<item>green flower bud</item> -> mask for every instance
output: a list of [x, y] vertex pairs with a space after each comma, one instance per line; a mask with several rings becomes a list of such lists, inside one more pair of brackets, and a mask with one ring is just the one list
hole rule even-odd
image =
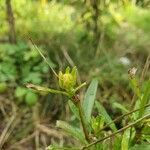
[[73, 68], [70, 74], [70, 69], [71, 68], [67, 67], [64, 74], [60, 71], [59, 74], [59, 84], [60, 88], [65, 89], [63, 90], [69, 91], [73, 89], [76, 84], [76, 80], [77, 76], [76, 73], [77, 75], [76, 71], [77, 71], [76, 67]]
[[74, 84], [76, 84], [77, 80], [77, 70], [76, 66], [74, 67], [73, 68], [71, 72], [71, 74], [73, 78]]

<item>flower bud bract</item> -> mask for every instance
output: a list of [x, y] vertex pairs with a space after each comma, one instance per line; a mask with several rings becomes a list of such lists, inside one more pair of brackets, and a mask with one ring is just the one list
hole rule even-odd
[[60, 71], [59, 74], [59, 84], [60, 88], [64, 89], [64, 90], [68, 91], [72, 90], [75, 86], [76, 85], [77, 75], [76, 76], [77, 72], [76, 74], [77, 70], [76, 67], [73, 68], [71, 72], [70, 73], [70, 69], [71, 68], [67, 67], [64, 74]]

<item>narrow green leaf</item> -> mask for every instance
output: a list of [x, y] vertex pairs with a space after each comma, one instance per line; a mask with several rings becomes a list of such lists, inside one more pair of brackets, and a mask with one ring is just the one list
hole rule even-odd
[[121, 136], [120, 135], [116, 135], [114, 138], [114, 143], [113, 141], [114, 145], [113, 150], [121, 150]]
[[121, 150], [128, 150], [129, 148], [130, 132], [130, 128], [126, 130], [125, 130], [122, 137], [121, 148]]
[[126, 107], [117, 102], [113, 103], [113, 105], [114, 107], [119, 109], [124, 113], [128, 113], [129, 111], [125, 108]]
[[80, 141], [81, 143], [86, 144], [87, 144], [87, 143], [81, 130], [75, 127], [74, 127], [63, 121], [58, 120], [56, 124], [56, 126], [62, 129], [69, 134]]
[[80, 119], [79, 114], [78, 108], [76, 107], [74, 103], [70, 100], [69, 99], [68, 104], [71, 110], [76, 117], [76, 118]]
[[70, 73], [70, 67], [68, 66], [65, 71], [65, 73]]
[[129, 80], [130, 82], [131, 87], [136, 95], [137, 95], [137, 97], [141, 98], [141, 93], [140, 89], [138, 85], [138, 80], [135, 78]]
[[128, 150], [150, 150], [150, 144], [142, 144], [140, 145], [136, 145], [133, 147]]
[[84, 112], [87, 122], [90, 122], [91, 118], [91, 115], [95, 99], [96, 95], [97, 88], [98, 84], [98, 81], [95, 79], [93, 79], [89, 87], [88, 88], [84, 98], [83, 104], [83, 108]]
[[[144, 89], [143, 95], [140, 102], [140, 108], [143, 107], [147, 104], [148, 104], [148, 103], [150, 96], [150, 80], [146, 83], [145, 87], [145, 91]], [[139, 112], [139, 118], [143, 116], [146, 109], [144, 108], [145, 109], [141, 109]]]
[[[96, 101], [95, 103], [99, 113], [104, 117], [106, 123], [108, 124], [113, 121], [112, 120], [111, 118], [103, 106], [103, 105]], [[114, 123], [113, 123], [109, 125], [110, 127], [113, 131], [117, 131], [117, 129]]]

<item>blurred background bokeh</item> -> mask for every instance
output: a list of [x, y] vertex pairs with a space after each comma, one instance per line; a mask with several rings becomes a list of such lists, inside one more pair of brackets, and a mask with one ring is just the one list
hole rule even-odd
[[[55, 125], [57, 119], [66, 120], [70, 122], [74, 122], [74, 118], [66, 104], [65, 98], [60, 95], [44, 94], [37, 93], [26, 88], [26, 83], [31, 83], [54, 88], [58, 88], [57, 79], [49, 67], [41, 57], [31, 41], [31, 39], [45, 56], [52, 68], [57, 72], [64, 69], [68, 66], [72, 67], [77, 65], [79, 82], [87, 81], [88, 84], [95, 76], [98, 79], [99, 85], [97, 96], [114, 119], [119, 114], [121, 114], [118, 104], [120, 103], [126, 106], [130, 104], [133, 93], [129, 85], [128, 76], [128, 69], [135, 66], [138, 70], [137, 75], [141, 74], [143, 68], [150, 50], [150, 0], [0, 0], [0, 149], [7, 150], [11, 149], [18, 150], [36, 150], [44, 149], [52, 143], [61, 145], [65, 144], [69, 145], [76, 144], [74, 140], [64, 133], [56, 128]], [[144, 78], [149, 78], [150, 72], [149, 70]]]

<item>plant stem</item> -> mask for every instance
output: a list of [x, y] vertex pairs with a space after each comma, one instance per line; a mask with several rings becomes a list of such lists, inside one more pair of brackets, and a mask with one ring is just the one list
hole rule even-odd
[[49, 92], [55, 94], [62, 94], [68, 96], [70, 95], [66, 92], [65, 91], [61, 91], [57, 90], [44, 87], [32, 84], [27, 84], [26, 87], [29, 88], [39, 91], [45, 92]]
[[149, 114], [147, 115], [146, 115], [143, 117], [130, 124], [126, 126], [111, 134], [110, 135], [100, 139], [96, 141], [91, 143], [88, 145], [81, 148], [81, 150], [84, 150], [94, 145], [107, 139], [114, 136], [119, 133], [127, 129], [128, 128], [129, 128], [140, 122], [145, 119], [150, 117], [150, 114]]
[[86, 127], [86, 123], [85, 118], [83, 112], [83, 111], [80, 100], [77, 102], [77, 106], [79, 110], [79, 114], [81, 121], [81, 123], [85, 137], [88, 142], [90, 142], [90, 140], [88, 132]]
[[131, 85], [133, 86], [134, 93], [133, 97], [131, 101], [131, 110], [134, 106], [136, 101], [135, 102], [136, 98], [136, 97], [140, 99], [141, 101], [141, 93], [140, 89], [139, 84], [135, 77], [134, 78], [130, 78]]
[[101, 129], [100, 129], [98, 133], [105, 129], [110, 125], [113, 123], [114, 123], [119, 120], [125, 117], [126, 116], [127, 116], [138, 111], [142, 109], [150, 106], [150, 104], [148, 104], [142, 107], [129, 112], [124, 114], [120, 116], [119, 116], [111, 122], [107, 124]]

